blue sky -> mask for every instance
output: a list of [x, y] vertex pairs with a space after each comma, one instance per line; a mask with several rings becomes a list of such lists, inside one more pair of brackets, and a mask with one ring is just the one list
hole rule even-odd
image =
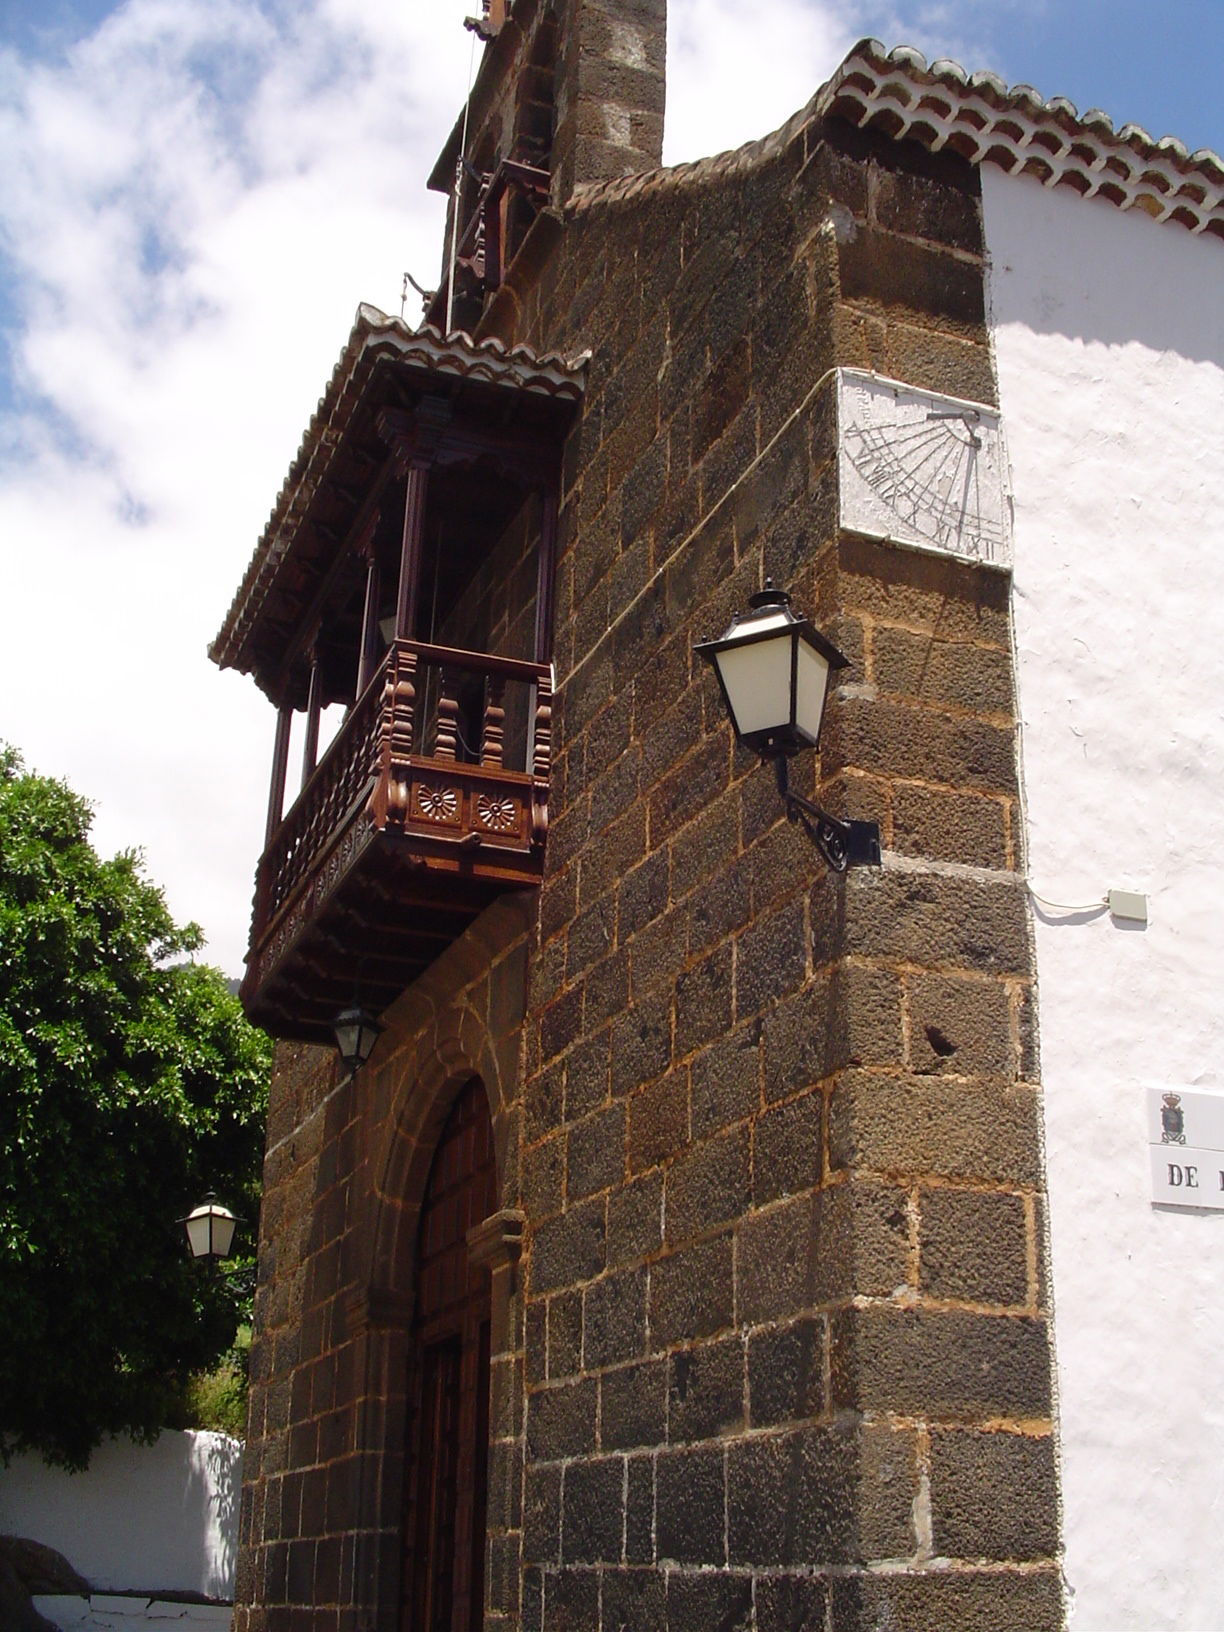
[[[965, 39], [981, 45], [983, 61], [964, 61], [967, 68], [991, 68], [1012, 82], [1029, 82], [1046, 96], [1066, 95], [1084, 111], [1098, 105], [1119, 122], [1130, 120], [1143, 125], [1154, 135], [1174, 134], [1191, 147], [1224, 148], [1224, 103], [1218, 82], [1224, 50], [1224, 4], [1219, 0], [1168, 0], [1159, 9], [1139, 0], [1033, 0], [1025, 5], [1007, 0], [955, 0], [952, 4], [848, 5], [841, 9], [861, 19], [861, 27], [892, 45], [945, 36], [952, 51]], [[120, 8], [108, 0], [0, 0], [0, 43], [45, 58], [65, 49]], [[752, 9], [765, 9], [769, 0], [759, 0]], [[895, 31], [909, 24], [912, 36]]]
[[[274, 722], [251, 682], [215, 671], [205, 656], [361, 299], [398, 312], [403, 271], [431, 284], [440, 258], [440, 206], [422, 185], [464, 96], [473, 43], [461, 24], [470, 0], [0, 0], [0, 493], [0, 729], [41, 769], [66, 776], [94, 802], [101, 848], [142, 846], [177, 915], [203, 921], [214, 957], [231, 973], [240, 968]], [[1224, 0], [1168, 0], [1161, 12], [1122, 0], [670, 0], [668, 161], [731, 147], [774, 129], [807, 99], [863, 34], [995, 72], [1197, 146], [1224, 148], [1224, 116], [1216, 82], [1224, 52]]]

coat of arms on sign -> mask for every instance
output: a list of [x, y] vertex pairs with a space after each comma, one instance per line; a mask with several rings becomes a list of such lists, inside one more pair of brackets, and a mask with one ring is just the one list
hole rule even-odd
[[1162, 1095], [1162, 1107], [1160, 1115], [1162, 1131], [1162, 1144], [1186, 1144], [1185, 1124], [1185, 1114], [1181, 1107], [1181, 1097], [1178, 1093], [1170, 1092]]

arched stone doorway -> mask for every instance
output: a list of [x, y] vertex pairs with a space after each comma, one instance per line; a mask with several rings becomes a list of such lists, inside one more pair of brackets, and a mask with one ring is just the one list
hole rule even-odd
[[484, 1085], [475, 1077], [460, 1090], [436, 1145], [419, 1220], [416, 1255], [416, 1309], [409, 1349], [409, 1403], [401, 1632], [472, 1632], [482, 1626], [489, 1419], [490, 1326], [490, 1275], [487, 1267], [470, 1263], [466, 1235], [497, 1210], [497, 1179], [492, 1130]]

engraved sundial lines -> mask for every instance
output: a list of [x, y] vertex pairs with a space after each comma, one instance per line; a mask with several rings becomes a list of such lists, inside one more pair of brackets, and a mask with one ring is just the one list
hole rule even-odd
[[997, 566], [1011, 565], [1010, 514], [1002, 477], [1002, 455], [997, 413], [985, 406], [960, 402], [857, 371], [839, 370], [841, 524], [856, 531]]

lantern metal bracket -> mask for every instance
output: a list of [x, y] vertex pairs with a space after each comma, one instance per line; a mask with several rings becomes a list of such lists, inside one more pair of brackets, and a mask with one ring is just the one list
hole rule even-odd
[[778, 789], [790, 821], [800, 823], [813, 841], [830, 869], [839, 873], [855, 866], [882, 866], [879, 826], [874, 822], [835, 818], [813, 802], [793, 791], [789, 784], [788, 755], [779, 753], [773, 756]]

